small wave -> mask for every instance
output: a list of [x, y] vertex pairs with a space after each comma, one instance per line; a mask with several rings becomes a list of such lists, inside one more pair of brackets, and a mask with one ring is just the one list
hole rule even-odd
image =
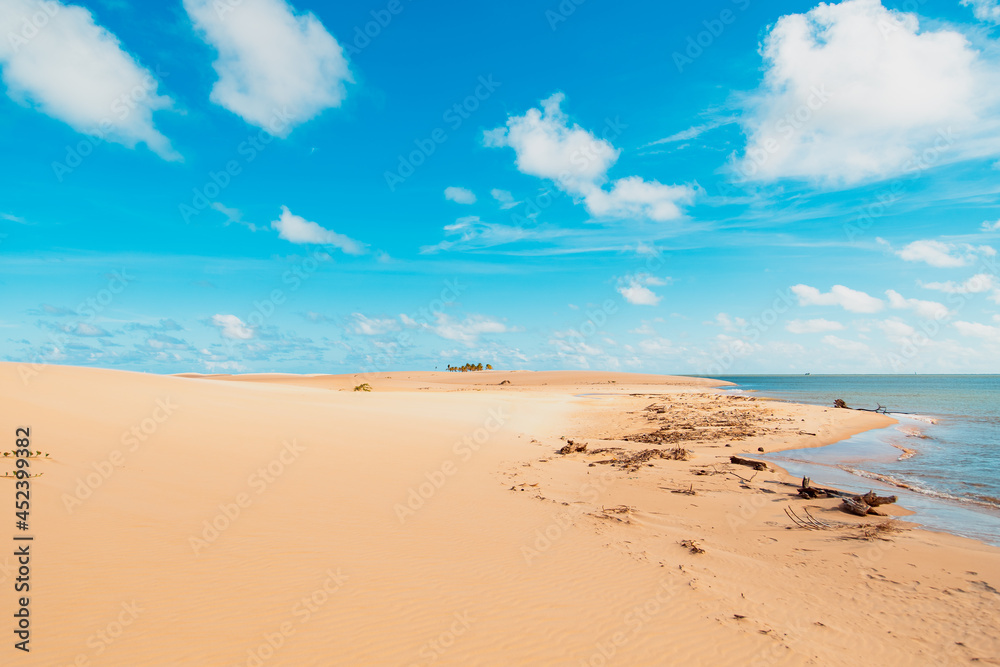
[[897, 460], [899, 461], [903, 461], [911, 458], [917, 454], [917, 450], [909, 448], [904, 447], [898, 444], [890, 443], [893, 447], [898, 448], [902, 452]]
[[847, 466], [836, 466], [844, 471], [857, 476], [878, 481], [888, 485], [935, 498], [989, 507], [993, 509], [1000, 509], [1000, 499], [980, 494], [974, 494], [966, 497], [958, 496], [945, 492], [928, 489], [902, 481], [892, 476]]
[[925, 415], [905, 414], [893, 414], [893, 416], [903, 417], [906, 418], [927, 423], [933, 425], [939, 424], [939, 419], [935, 417]]
[[894, 429], [909, 438], [930, 439], [930, 436], [925, 433], [918, 427], [898, 425]]

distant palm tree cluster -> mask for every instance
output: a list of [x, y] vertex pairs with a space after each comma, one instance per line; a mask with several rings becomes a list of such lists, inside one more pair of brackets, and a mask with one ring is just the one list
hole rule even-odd
[[[457, 366], [447, 365], [447, 371], [459, 372], [480, 371], [484, 371], [484, 366], [481, 362], [477, 364], [467, 363], [459, 367]], [[492, 370], [492, 366], [489, 364], [485, 364], [485, 370]]]

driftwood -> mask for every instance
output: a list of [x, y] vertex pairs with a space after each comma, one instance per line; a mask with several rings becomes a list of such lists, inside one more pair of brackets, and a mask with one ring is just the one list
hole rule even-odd
[[768, 468], [767, 463], [761, 461], [743, 458], [739, 456], [730, 456], [730, 463], [747, 466], [753, 468], [758, 471], [766, 471]]
[[[836, 399], [834, 402], [834, 407], [842, 409], [850, 409], [858, 411], [864, 411], [882, 414], [888, 414], [888, 408], [878, 403], [876, 408], [850, 408], [843, 399]], [[907, 413], [897, 413], [900, 414], [909, 414]]]
[[578, 452], [585, 452], [587, 449], [587, 444], [585, 443], [574, 442], [573, 440], [567, 440], [568, 444], [559, 449], [558, 453], [562, 455]]
[[865, 494], [844, 498], [841, 509], [847, 512], [860, 516], [872, 515], [885, 516], [885, 514], [875, 509], [877, 507], [882, 505], [895, 503], [898, 500], [896, 496], [881, 497], [876, 495], [873, 490]]
[[803, 477], [801, 485], [798, 492], [801, 497], [809, 499], [822, 498], [845, 497], [851, 495], [834, 489], [829, 489], [813, 486], [811, 479], [807, 477]]

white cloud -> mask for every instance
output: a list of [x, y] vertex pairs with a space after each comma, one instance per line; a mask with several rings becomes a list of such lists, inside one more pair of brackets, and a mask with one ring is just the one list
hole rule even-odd
[[420, 328], [432, 332], [445, 339], [460, 342], [467, 345], [472, 345], [484, 334], [515, 331], [502, 322], [484, 315], [471, 315], [460, 321], [444, 313], [436, 312], [434, 324], [419, 322], [404, 314], [399, 317], [406, 326]]
[[240, 340], [248, 340], [253, 338], [254, 334], [253, 330], [246, 326], [245, 323], [236, 316], [231, 314], [215, 314], [212, 319], [212, 323], [221, 329], [221, 334], [224, 338]]
[[492, 197], [501, 204], [500, 209], [506, 209], [512, 208], [523, 202], [515, 201], [515, 200], [511, 192], [499, 189], [492, 189], [491, 192]]
[[647, 356], [655, 356], [655, 357], [676, 355], [684, 352], [684, 348], [678, 348], [668, 339], [661, 337], [654, 337], [656, 338], [647, 339], [640, 342], [639, 347], [643, 354]]
[[576, 124], [572, 124], [560, 107], [564, 97], [560, 92], [541, 102], [542, 109], [531, 108], [522, 116], [509, 116], [506, 126], [487, 131], [484, 136], [485, 145], [493, 147], [511, 147], [515, 150], [517, 167], [523, 173], [552, 181], [563, 191], [584, 203], [590, 213], [597, 217], [618, 218], [639, 217], [659, 221], [673, 220], [681, 216], [680, 206], [692, 203], [696, 192], [690, 186], [671, 186], [633, 176], [611, 182], [607, 190], [608, 172], [618, 159], [620, 152], [606, 139], [598, 137]]
[[916, 332], [913, 327], [898, 319], [888, 319], [878, 323], [879, 328], [883, 331], [888, 339], [893, 342], [898, 344], [910, 339]]
[[1000, 1], [996, 0], [962, 0], [961, 4], [964, 6], [972, 6], [974, 15], [978, 20], [995, 23], [1000, 23]]
[[518, 226], [483, 222], [479, 216], [465, 216], [444, 227], [444, 231], [448, 238], [436, 244], [421, 247], [420, 254], [433, 254], [441, 251], [458, 250], [479, 250], [522, 241], [542, 241], [554, 239], [571, 233], [565, 230], [543, 226], [529, 228]]
[[949, 311], [947, 307], [942, 304], [937, 302], [914, 299], [907, 299], [897, 292], [893, 290], [887, 290], [886, 294], [889, 300], [889, 304], [891, 308], [899, 310], [912, 310], [920, 317], [927, 319], [933, 319], [938, 320], [943, 319], [949, 315]]
[[954, 326], [962, 335], [970, 337], [975, 337], [987, 339], [1000, 340], [1000, 327], [992, 326], [980, 323], [961, 321], [955, 321]]
[[399, 324], [393, 319], [387, 319], [369, 318], [360, 313], [353, 313], [354, 322], [353, 325], [353, 331], [360, 334], [372, 336], [385, 334], [399, 329]]
[[854, 290], [841, 285], [836, 285], [827, 293], [822, 293], [816, 288], [802, 284], [791, 287], [792, 291], [798, 296], [799, 304], [803, 306], [817, 305], [822, 306], [839, 306], [851, 312], [862, 313], [873, 313], [881, 311], [884, 307], [884, 303], [880, 299], [871, 296], [864, 292]]
[[991, 232], [1000, 231], [1000, 220], [992, 222], [984, 221], [981, 226], [981, 230], [984, 232]]
[[131, 148], [143, 142], [156, 154], [167, 160], [180, 160], [181, 156], [173, 149], [168, 139], [156, 129], [152, 117], [154, 111], [171, 108], [172, 99], [157, 94], [158, 82], [154, 75], [125, 50], [116, 36], [97, 24], [91, 12], [80, 6], [63, 4], [54, 0], [0, 0], [0, 61], [8, 96], [26, 106], [30, 105], [47, 115], [66, 123], [78, 132], [121, 144]]
[[655, 221], [667, 221], [681, 217], [682, 213], [680, 205], [693, 202], [694, 192], [687, 186], [668, 186], [655, 181], [646, 181], [637, 176], [620, 179], [614, 182], [610, 192], [600, 189], [594, 189], [585, 196], [585, 204], [594, 216], [610, 218], [637, 218], [646, 217]]
[[885, 177], [915, 168], [913, 161], [932, 145], [939, 153], [961, 138], [971, 150], [983, 150], [972, 141], [974, 135], [993, 137], [979, 121], [995, 98], [993, 80], [996, 74], [981, 66], [977, 54], [963, 34], [947, 28], [920, 30], [917, 15], [888, 10], [877, 0], [850, 0], [839, 3], [822, 3], [806, 13], [781, 16], [764, 39], [762, 51], [765, 71], [762, 87], [748, 99], [743, 118], [748, 144], [736, 167], [747, 178], [766, 180], [788, 177], [836, 183], [854, 183], [865, 179]]
[[211, 101], [238, 115], [251, 125], [267, 129], [277, 136], [286, 136], [294, 126], [308, 121], [326, 109], [340, 106], [346, 95], [345, 84], [353, 81], [341, 47], [312, 12], [299, 14], [284, 0], [241, 0], [237, 2], [220, 2], [216, 0], [183, 0], [184, 7], [198, 32], [219, 54], [213, 66], [219, 77], [211, 92]]
[[474, 204], [477, 200], [476, 196], [472, 191], [465, 188], [451, 186], [453, 187], [447, 187], [444, 192], [445, 198], [460, 204]]
[[346, 236], [327, 229], [314, 222], [305, 219], [290, 212], [288, 206], [282, 206], [279, 220], [272, 221], [271, 226], [279, 232], [279, 237], [292, 243], [299, 244], [316, 244], [333, 246], [350, 255], [360, 255], [366, 252], [365, 245]]
[[639, 335], [656, 336], [656, 331], [649, 322], [643, 321], [641, 325], [635, 329], [629, 331], [628, 333], [633, 334]]
[[660, 302], [661, 298], [652, 291], [648, 286], [661, 286], [667, 284], [664, 280], [645, 274], [626, 275], [619, 282], [617, 290], [629, 304], [655, 306]]
[[968, 279], [962, 283], [957, 283], [953, 281], [925, 283], [919, 283], [923, 288], [943, 292], [949, 294], [977, 294], [999, 289], [996, 276], [992, 274], [980, 273]]
[[839, 322], [822, 319], [803, 320], [797, 319], [787, 323], [785, 327], [788, 332], [795, 334], [804, 334], [823, 333], [833, 331], [845, 330], [845, 326]]
[[714, 321], [705, 323], [705, 324], [721, 326], [724, 330], [732, 332], [745, 327], [747, 323], [744, 318], [736, 317], [735, 318], [731, 317], [726, 313], [723, 312], [716, 315]]
[[842, 352], [853, 353], [863, 353], [871, 351], [868, 345], [859, 341], [852, 341], [831, 335], [827, 335], [821, 340], [825, 345], [832, 347]]
[[973, 262], [980, 256], [992, 257], [997, 253], [991, 246], [975, 246], [968, 244], [954, 244], [933, 240], [919, 240], [910, 243], [901, 250], [895, 252], [898, 256], [906, 261], [915, 262], [922, 262], [938, 268], [954, 268], [966, 266]]

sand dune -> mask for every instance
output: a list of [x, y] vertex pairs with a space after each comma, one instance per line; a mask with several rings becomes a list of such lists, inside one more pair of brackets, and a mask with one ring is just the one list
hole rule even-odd
[[[961, 538], [912, 529], [875, 543], [853, 539], [858, 521], [834, 510], [834, 501], [810, 501], [816, 515], [849, 524], [835, 531], [793, 531], [781, 508], [794, 502], [781, 471], [762, 472], [744, 486], [726, 462], [730, 453], [824, 444], [889, 421], [878, 415], [719, 397], [708, 380], [599, 373], [388, 373], [364, 376], [165, 376], [48, 366], [25, 383], [14, 364], [0, 364], [1, 428], [13, 450], [15, 427], [31, 426], [33, 448], [52, 454], [33, 463], [32, 512], [31, 653], [4, 648], [4, 665], [473, 665], [856, 664], [947, 664], [1000, 658], [1000, 550]], [[653, 445], [620, 438], [658, 432], [665, 414], [672, 422], [688, 420], [700, 438], [677, 443], [694, 453], [690, 461], [654, 460], [633, 470], [599, 463], [609, 455], [554, 453], [570, 439], [636, 451]], [[13, 556], [0, 557], [0, 611], [11, 620], [15, 607]], [[750, 434], [732, 440], [723, 424], [740, 412]], [[13, 529], [13, 480], [1, 480], [8, 505]], [[692, 539], [706, 551], [697, 555], [680, 544]], [[350, 391], [362, 381], [372, 383], [372, 393]]]

